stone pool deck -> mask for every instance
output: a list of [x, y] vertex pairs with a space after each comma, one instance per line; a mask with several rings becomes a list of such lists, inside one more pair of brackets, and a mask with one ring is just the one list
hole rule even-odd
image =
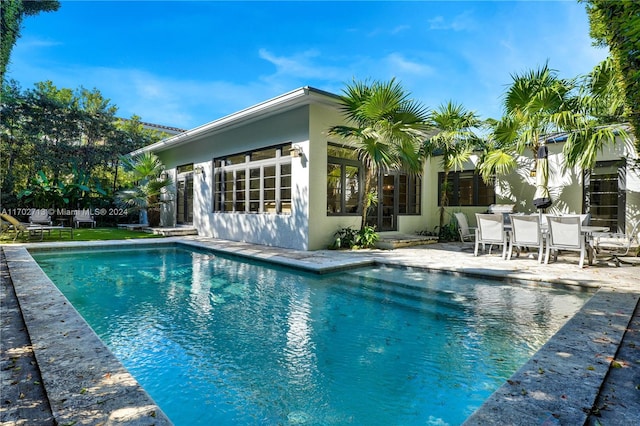
[[[0, 375], [2, 386], [0, 421], [3, 425], [69, 424], [82, 425], [163, 425], [171, 423], [146, 393], [111, 354], [40, 270], [28, 254], [27, 248], [54, 250], [65, 247], [141, 246], [161, 243], [178, 242], [321, 273], [333, 270], [377, 263], [424, 268], [437, 271], [551, 286], [568, 286], [579, 292], [587, 288], [597, 292], [575, 316], [467, 420], [467, 425], [637, 425], [640, 414], [640, 314], [637, 307], [640, 296], [640, 267], [627, 265], [618, 268], [602, 263], [580, 269], [575, 255], [569, 254], [546, 266], [525, 256], [509, 261], [502, 260], [498, 254], [487, 254], [477, 257], [457, 243], [433, 244], [388, 250], [328, 251], [305, 252], [197, 237], [153, 239], [110, 242], [91, 242], [40, 243], [3, 246], [7, 268], [2, 269], [2, 334]], [[15, 289], [17, 304], [11, 307], [9, 298]]]

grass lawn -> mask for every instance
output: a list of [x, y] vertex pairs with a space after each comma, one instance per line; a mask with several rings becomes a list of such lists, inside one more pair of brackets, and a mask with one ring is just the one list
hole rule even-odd
[[[73, 230], [73, 240], [71, 240], [69, 232], [63, 232], [61, 236], [58, 230], [53, 230], [49, 233], [45, 231], [43, 241], [46, 242], [77, 241], [123, 240], [128, 239], [157, 238], [162, 238], [162, 236], [152, 234], [140, 231], [132, 231], [124, 229], [112, 228], [81, 228]], [[9, 244], [13, 243], [14, 234], [12, 231], [3, 233], [0, 237], [0, 243], [5, 244]], [[35, 236], [30, 239], [26, 233], [16, 240], [16, 243], [33, 242], [39, 242], [41, 237]]]

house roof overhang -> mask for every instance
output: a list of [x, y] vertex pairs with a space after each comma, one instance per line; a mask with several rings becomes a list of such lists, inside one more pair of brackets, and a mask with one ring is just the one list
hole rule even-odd
[[339, 96], [335, 94], [310, 87], [305, 86], [242, 110], [171, 137], [161, 140], [129, 154], [133, 156], [147, 152], [159, 152], [176, 147], [225, 131], [293, 109], [301, 106], [313, 104], [322, 104], [337, 108]]

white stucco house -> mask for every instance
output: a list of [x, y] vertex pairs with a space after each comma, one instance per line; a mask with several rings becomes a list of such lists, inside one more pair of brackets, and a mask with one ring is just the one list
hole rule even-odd
[[[158, 142], [133, 153], [152, 152], [159, 156], [176, 184], [169, 194], [161, 219], [161, 226], [191, 225], [203, 236], [304, 250], [324, 249], [331, 244], [338, 229], [348, 226], [360, 227], [359, 204], [362, 172], [354, 151], [327, 134], [331, 126], [344, 123], [336, 95], [309, 87], [303, 87]], [[561, 170], [562, 143], [560, 139], [549, 145], [550, 183], [554, 204], [548, 211], [562, 213], [590, 212], [593, 221], [621, 230], [640, 219], [640, 175], [630, 167], [630, 158], [635, 158], [635, 150], [621, 141], [601, 156], [598, 166], [587, 174], [577, 170]], [[438, 223], [438, 206], [441, 175], [438, 157], [427, 161], [423, 175], [416, 177], [397, 172], [381, 173], [378, 179], [378, 203], [369, 218], [380, 232], [412, 233], [422, 230], [434, 230]], [[474, 157], [465, 171], [450, 172], [449, 178], [453, 185], [448, 212], [464, 211], [474, 223], [473, 213], [486, 211], [490, 203], [514, 203], [518, 212], [535, 212], [532, 202], [536, 179], [528, 175], [533, 159], [524, 155], [520, 160], [524, 167], [488, 186], [474, 172]]]

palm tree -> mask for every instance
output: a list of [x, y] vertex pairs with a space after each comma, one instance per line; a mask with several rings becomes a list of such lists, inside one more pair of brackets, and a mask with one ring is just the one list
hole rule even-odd
[[475, 112], [469, 111], [462, 105], [450, 101], [432, 112], [431, 119], [437, 129], [437, 133], [429, 138], [425, 144], [425, 152], [429, 155], [441, 155], [441, 165], [444, 176], [440, 202], [440, 210], [439, 227], [441, 234], [443, 229], [445, 220], [445, 209], [448, 204], [448, 175], [451, 170], [462, 169], [465, 162], [469, 160], [471, 154], [479, 139], [473, 129], [480, 127], [481, 122]]
[[520, 154], [527, 148], [531, 150], [534, 159], [543, 138], [561, 130], [562, 118], [576, 107], [576, 97], [572, 94], [576, 82], [559, 78], [556, 71], [549, 68], [548, 64], [536, 70], [532, 70], [521, 75], [512, 75], [513, 82], [505, 97], [505, 107], [507, 115], [519, 126], [515, 140], [517, 150]]
[[[122, 157], [122, 162], [126, 171], [130, 173], [131, 179], [136, 185], [132, 188], [126, 189], [119, 191], [116, 195], [116, 200], [119, 205], [126, 208], [132, 208], [141, 212], [141, 223], [147, 223], [147, 213], [154, 212], [154, 217], [157, 212], [157, 218], [159, 223], [159, 209], [160, 205], [168, 201], [162, 198], [162, 194], [165, 188], [173, 185], [173, 180], [164, 174], [165, 167], [157, 156], [152, 153], [147, 152], [134, 157]], [[148, 222], [152, 225], [157, 225], [155, 218], [150, 217]]]
[[422, 144], [429, 126], [428, 121], [429, 115], [427, 109], [415, 100], [410, 99], [409, 95], [394, 78], [387, 82], [375, 81], [371, 83], [354, 81], [344, 89], [340, 101], [341, 105], [340, 109], [351, 126], [330, 126], [329, 134], [340, 137], [356, 150], [364, 168], [364, 191], [361, 228], [366, 226], [368, 208], [376, 196], [372, 192], [372, 184], [379, 170], [389, 170], [400, 169], [415, 173], [421, 173], [423, 163]]
[[618, 82], [618, 77], [614, 69], [613, 60], [609, 57], [594, 67], [591, 73], [584, 77], [580, 89], [579, 102], [578, 107], [574, 114], [564, 118], [564, 126], [571, 131], [563, 150], [567, 165], [572, 166], [577, 165], [584, 169], [590, 169], [595, 166], [597, 154], [607, 144], [614, 144], [617, 133], [627, 138], [629, 133], [622, 124], [625, 120], [624, 113], [624, 97]]
[[516, 166], [516, 156], [521, 154], [526, 150], [530, 151], [535, 162], [539, 146], [549, 137], [565, 128], [568, 120], [578, 108], [579, 103], [574, 91], [576, 84], [574, 80], [560, 79], [555, 71], [546, 64], [540, 68], [520, 74], [512, 74], [512, 83], [504, 95], [505, 115], [499, 120], [488, 120], [487, 124], [491, 129], [488, 145], [479, 168], [483, 178], [486, 182], [493, 176], [510, 172]]

